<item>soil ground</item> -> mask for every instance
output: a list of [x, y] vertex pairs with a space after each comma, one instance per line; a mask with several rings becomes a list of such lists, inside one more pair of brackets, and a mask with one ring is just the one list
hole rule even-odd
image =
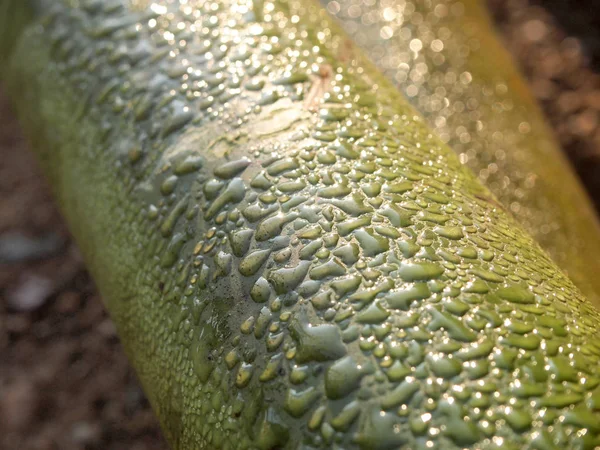
[[[45, 450], [166, 450], [155, 418], [122, 351], [119, 341], [76, 247], [59, 215], [7, 103], [0, 94], [0, 449]], [[489, 0], [501, 34], [525, 73], [566, 151], [596, 203], [600, 208], [600, 5], [594, 6], [595, 1], [565, 0]]]

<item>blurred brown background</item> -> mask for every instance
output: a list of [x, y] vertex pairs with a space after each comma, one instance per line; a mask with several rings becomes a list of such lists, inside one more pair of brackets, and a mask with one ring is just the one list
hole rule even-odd
[[[166, 448], [151, 410], [122, 352], [114, 327], [104, 311], [95, 288], [65, 227], [5, 100], [0, 93], [0, 449], [45, 450], [157, 450]], [[600, 210], [600, 3], [595, 0], [488, 0], [505, 42], [520, 64], [566, 151]]]
[[487, 0], [501, 35], [529, 81], [535, 95], [541, 104], [563, 147], [587, 188], [598, 210], [600, 210], [600, 6], [599, 0]]

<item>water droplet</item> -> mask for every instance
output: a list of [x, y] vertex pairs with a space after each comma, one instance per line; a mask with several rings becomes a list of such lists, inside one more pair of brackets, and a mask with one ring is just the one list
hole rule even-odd
[[338, 359], [346, 354], [346, 349], [342, 341], [340, 331], [338, 326], [326, 324], [313, 326], [295, 317], [290, 324], [290, 332], [292, 337], [296, 342], [298, 346], [296, 356], [297, 363], [302, 363], [310, 361], [326, 361]]
[[269, 274], [268, 279], [278, 294], [283, 294], [294, 290], [305, 278], [311, 265], [310, 261], [301, 261], [298, 265], [292, 268], [285, 268], [274, 270]]
[[372, 230], [368, 229], [362, 229], [354, 232], [354, 235], [359, 242], [365, 256], [375, 256], [381, 253], [389, 250], [389, 240], [385, 237], [381, 236], [377, 236], [373, 234]]
[[293, 417], [297, 418], [302, 416], [310, 409], [320, 396], [319, 392], [312, 386], [302, 391], [293, 389], [289, 389], [287, 395], [285, 403], [285, 410]]
[[228, 204], [231, 203], [237, 203], [244, 199], [246, 188], [244, 182], [239, 178], [234, 178], [228, 185], [224, 192], [216, 198], [205, 213], [205, 219], [210, 220]]
[[415, 283], [413, 286], [402, 290], [389, 293], [383, 298], [386, 300], [389, 307], [395, 309], [401, 309], [407, 311], [410, 307], [411, 303], [416, 300], [423, 300], [428, 298], [432, 295], [426, 283]]
[[270, 297], [271, 290], [269, 285], [266, 279], [260, 276], [251, 288], [250, 295], [253, 300], [258, 303], [263, 303], [267, 301]]
[[258, 271], [267, 260], [270, 254], [270, 250], [266, 249], [267, 250], [257, 250], [252, 252], [248, 254], [241, 260], [239, 264], [238, 269], [241, 274], [245, 276], [251, 276], [258, 272]]
[[418, 281], [426, 281], [438, 278], [444, 273], [444, 268], [434, 263], [428, 263], [410, 263], [404, 264], [399, 268], [398, 273], [402, 279], [409, 282]]
[[251, 160], [245, 157], [238, 160], [232, 161], [221, 165], [214, 170], [214, 175], [222, 179], [227, 180], [231, 179], [240, 174], [251, 164]]
[[526, 289], [519, 286], [515, 285], [509, 287], [501, 288], [496, 291], [496, 295], [498, 295], [501, 299], [506, 300], [513, 303], [524, 304], [530, 304], [535, 303], [535, 299], [533, 293]]

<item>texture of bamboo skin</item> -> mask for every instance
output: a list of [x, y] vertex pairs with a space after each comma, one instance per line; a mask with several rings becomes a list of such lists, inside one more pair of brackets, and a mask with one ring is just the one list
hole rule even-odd
[[19, 115], [114, 320], [120, 336], [170, 442], [174, 449], [290, 449], [339, 448], [369, 450], [486, 447], [516, 448], [589, 447], [600, 445], [600, 382], [595, 376], [600, 366], [599, 314], [535, 241], [497, 203], [491, 194], [439, 139], [398, 92], [353, 46], [315, 1], [278, 0], [253, 3], [242, 0], [73, 1], [17, 0], [7, 3], [25, 18], [2, 69]]
[[378, 66], [405, 94], [411, 103], [425, 116], [441, 138], [453, 148], [464, 164], [471, 168], [511, 214], [528, 230], [595, 305], [600, 306], [600, 247], [600, 223], [590, 200], [559, 146], [514, 62], [499, 40], [482, 1], [474, 0], [321, 0], [327, 9], [341, 22], [345, 30]]

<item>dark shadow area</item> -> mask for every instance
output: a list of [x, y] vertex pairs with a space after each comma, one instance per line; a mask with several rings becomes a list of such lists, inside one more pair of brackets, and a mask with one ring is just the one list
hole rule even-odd
[[584, 52], [590, 60], [590, 67], [596, 71], [600, 71], [600, 2], [593, 0], [539, 0], [534, 3], [546, 9], [548, 13], [552, 15], [564, 32], [570, 36], [575, 37], [581, 42]]
[[566, 154], [575, 168], [600, 212], [600, 2], [593, 0], [487, 0], [502, 38], [520, 66]]

